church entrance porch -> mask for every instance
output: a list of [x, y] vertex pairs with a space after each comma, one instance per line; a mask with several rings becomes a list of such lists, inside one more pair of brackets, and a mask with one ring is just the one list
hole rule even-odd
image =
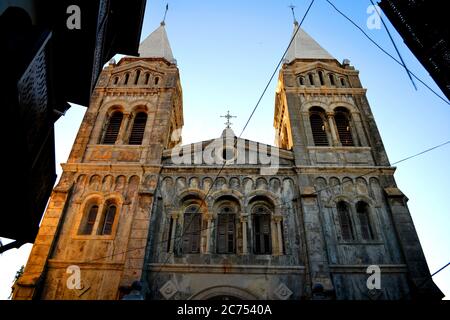
[[161, 268], [165, 270], [157, 272], [162, 266], [150, 266], [151, 271], [147, 273], [147, 280], [149, 292], [148, 298], [154, 300], [182, 300], [187, 299], [200, 300], [283, 300], [300, 299], [304, 294], [305, 275], [303, 266], [282, 267], [266, 266], [233, 266], [225, 273], [218, 266], [210, 265], [201, 265], [197, 266], [187, 265], [168, 265]]

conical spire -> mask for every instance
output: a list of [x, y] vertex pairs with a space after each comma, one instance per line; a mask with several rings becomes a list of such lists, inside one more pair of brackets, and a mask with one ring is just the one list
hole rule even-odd
[[177, 63], [173, 56], [172, 51], [170, 46], [165, 28], [165, 23], [161, 21], [161, 25], [154, 31], [140, 44], [139, 49], [139, 53], [140, 57], [149, 58], [163, 58], [172, 63]]
[[[289, 63], [295, 59], [336, 59], [331, 55], [323, 48], [308, 34], [301, 28], [300, 28], [297, 33], [288, 50], [285, 57], [285, 62]], [[299, 27], [297, 21], [295, 21], [293, 35]]]

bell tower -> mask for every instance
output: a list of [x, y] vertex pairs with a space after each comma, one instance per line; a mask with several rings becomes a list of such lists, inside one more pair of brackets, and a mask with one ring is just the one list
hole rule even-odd
[[[274, 126], [276, 130], [276, 144], [281, 148], [293, 150], [300, 192], [299, 205], [305, 229], [306, 258], [312, 298], [319, 287], [320, 294], [332, 299], [365, 299], [373, 294], [377, 297], [395, 299], [418, 297], [433, 297], [439, 299], [443, 295], [432, 281], [423, 282], [430, 274], [407, 204], [408, 199], [397, 186], [394, 177], [395, 168], [390, 164], [366, 96], [366, 90], [361, 85], [358, 72], [346, 58], [341, 64], [324, 49], [295, 22], [293, 39], [279, 74], [275, 103]], [[364, 282], [366, 278], [363, 272], [368, 265], [377, 265], [387, 280], [379, 292], [369, 292]], [[344, 288], [356, 285], [360, 288], [349, 294]], [[406, 289], [402, 294], [395, 281], [401, 281]], [[393, 270], [403, 270], [401, 276]]]
[[169, 148], [178, 143], [183, 122], [182, 93], [178, 68], [171, 51], [164, 22], [141, 43], [139, 50], [140, 57], [122, 57], [118, 63], [113, 62], [103, 69], [91, 98], [90, 105], [83, 120], [68, 160], [63, 166], [63, 173], [51, 196], [47, 209], [22, 277], [15, 285], [14, 299], [117, 299], [128, 291], [133, 281], [140, 280], [144, 262], [153, 198], [160, 171], [163, 150]]
[[282, 148], [293, 149], [297, 165], [346, 164], [352, 164], [389, 165], [388, 160], [372, 114], [365, 95], [366, 90], [362, 86], [359, 79], [358, 72], [347, 59], [340, 63], [294, 22], [294, 38], [289, 48], [279, 77], [275, 103], [274, 125], [276, 130], [276, 144]]

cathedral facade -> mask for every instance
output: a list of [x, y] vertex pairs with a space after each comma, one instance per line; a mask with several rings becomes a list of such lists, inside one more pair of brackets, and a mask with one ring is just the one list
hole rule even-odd
[[62, 175], [52, 194], [23, 275], [14, 286], [14, 299], [121, 299], [131, 291], [133, 282], [140, 281], [136, 295], [146, 299], [274, 299], [283, 300], [330, 299], [440, 299], [443, 295], [433, 282], [407, 206], [407, 198], [396, 185], [393, 175], [396, 170], [390, 164], [357, 71], [346, 59], [341, 64], [295, 23], [294, 38], [280, 71], [275, 97], [274, 125], [276, 132], [276, 147], [236, 137], [229, 126], [210, 140], [182, 146], [180, 131], [183, 125], [183, 106], [180, 76], [163, 23], [140, 46], [140, 57], [126, 57], [104, 68], [99, 79]]

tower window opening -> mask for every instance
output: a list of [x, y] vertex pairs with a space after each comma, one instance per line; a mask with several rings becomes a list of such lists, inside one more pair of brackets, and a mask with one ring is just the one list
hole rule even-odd
[[346, 87], [346, 83], [344, 78], [340, 78], [340, 82], [342, 87]]
[[146, 73], [145, 76], [145, 85], [148, 85], [149, 79], [149, 73]]
[[154, 83], [156, 84], [154, 85], [158, 85], [159, 81], [159, 77], [155, 77]]
[[354, 146], [354, 143], [351, 131], [350, 120], [350, 116], [346, 110], [340, 110], [336, 112], [334, 117], [340, 141], [343, 147], [344, 146]]
[[310, 74], [308, 74], [309, 81], [310, 85], [314, 86], [315, 85], [314, 76], [311, 72]]
[[114, 77], [113, 84], [116, 85], [118, 84], [119, 78], [118, 77]]
[[83, 220], [84, 220], [81, 225], [78, 234], [83, 235], [89, 235], [91, 234], [96, 221], [97, 214], [99, 209], [98, 205], [91, 205], [89, 209]]
[[129, 80], [129, 73], [126, 73], [125, 75], [124, 84], [127, 85]]
[[299, 79], [300, 85], [305, 85], [305, 78], [304, 77], [300, 77]]
[[368, 209], [368, 205], [364, 202], [361, 201], [357, 203], [356, 208], [360, 225], [361, 231], [361, 235], [364, 240], [373, 240], [374, 238], [374, 233], [372, 228], [369, 214]]
[[123, 116], [122, 112], [118, 111], [116, 111], [110, 116], [107, 127], [105, 131], [102, 143], [105, 144], [115, 144], [116, 141], [119, 133], [123, 117]]
[[338, 217], [341, 230], [341, 235], [343, 240], [349, 241], [350, 240], [354, 240], [354, 234], [348, 205], [344, 202], [342, 201], [337, 204]]
[[114, 204], [110, 204], [106, 209], [106, 211], [104, 215], [102, 223], [100, 225], [99, 233], [97, 234], [104, 235], [111, 235], [117, 209], [117, 206]]
[[316, 109], [313, 109], [310, 114], [310, 122], [312, 133], [314, 144], [316, 146], [329, 146], [329, 145], [324, 119], [324, 112], [322, 111], [318, 111], [321, 109], [314, 110]]
[[132, 145], [138, 145], [142, 144], [142, 141], [144, 136], [147, 119], [147, 114], [144, 112], [140, 112], [136, 114], [131, 131], [129, 139], [129, 144]]
[[329, 75], [330, 84], [333, 86], [335, 86], [335, 79], [333, 74], [331, 72]]
[[317, 73], [319, 74], [319, 78], [320, 84], [321, 86], [325, 85], [323, 74], [323, 73], [324, 72], [320, 71]]
[[137, 85], [139, 81], [140, 75], [140, 70], [137, 70], [136, 73], [135, 80], [134, 84]]

